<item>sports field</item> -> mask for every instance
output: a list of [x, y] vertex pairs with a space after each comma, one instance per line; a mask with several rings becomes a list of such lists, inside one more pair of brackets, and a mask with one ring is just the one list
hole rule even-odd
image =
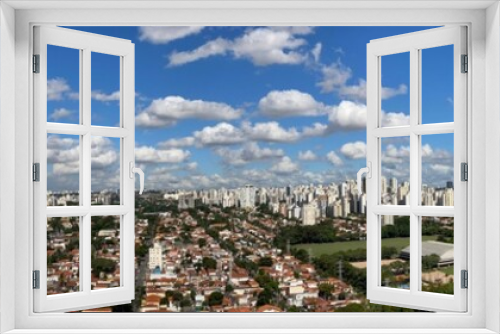
[[[316, 257], [325, 254], [332, 254], [337, 252], [350, 250], [362, 248], [362, 249], [366, 249], [366, 241], [347, 241], [345, 242], [340, 242], [317, 244], [301, 244], [293, 245], [292, 248], [303, 249], [307, 251], [311, 251], [312, 256]], [[388, 238], [382, 240], [382, 245], [389, 247], [395, 247], [398, 251], [398, 252], [409, 245], [409, 238]], [[435, 236], [423, 236], [424, 241], [431, 240], [435, 240], [438, 238]]]

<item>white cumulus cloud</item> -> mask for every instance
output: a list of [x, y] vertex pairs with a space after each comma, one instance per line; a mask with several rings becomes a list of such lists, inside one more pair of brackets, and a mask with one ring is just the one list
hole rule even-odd
[[141, 163], [179, 163], [183, 162], [191, 156], [189, 151], [178, 149], [157, 149], [153, 147], [149, 146], [141, 146], [135, 148], [135, 156], [136, 162]]
[[329, 151], [326, 156], [327, 160], [333, 164], [333, 165], [338, 166], [342, 165], [343, 163], [342, 159], [333, 151]]
[[242, 146], [242, 148], [236, 149], [220, 148], [215, 151], [223, 160], [226, 163], [232, 165], [242, 165], [250, 162], [264, 160], [268, 159], [277, 158], [284, 156], [284, 151], [280, 149], [262, 148], [256, 143], [249, 143]]
[[259, 101], [259, 110], [261, 114], [270, 117], [306, 116], [318, 116], [326, 113], [326, 107], [321, 103], [317, 101], [309, 94], [292, 89], [293, 90], [285, 90], [279, 91], [275, 90], [270, 92]]
[[[346, 66], [338, 60], [329, 65], [322, 64], [320, 67], [320, 71], [322, 75], [322, 79], [317, 84], [322, 93], [336, 92], [341, 98], [354, 100], [357, 101], [366, 101], [366, 79], [359, 78], [355, 84], [350, 84], [348, 83], [353, 77], [352, 69]], [[387, 87], [382, 87], [381, 96], [382, 99], [389, 99], [395, 96], [407, 94], [408, 90], [407, 86], [404, 84], [400, 84], [397, 88]]]
[[241, 143], [245, 141], [245, 137], [242, 131], [238, 128], [226, 122], [222, 122], [214, 126], [208, 126], [199, 131], [195, 131], [193, 135], [197, 145], [202, 146], [224, 145], [228, 145]]
[[357, 142], [352, 142], [344, 144], [341, 148], [340, 151], [346, 158], [351, 159], [361, 159], [366, 157], [366, 143], [365, 143], [361, 141], [355, 141]]
[[67, 108], [59, 108], [55, 110], [49, 115], [49, 119], [56, 121], [63, 119], [67, 119], [72, 117], [75, 113], [74, 111], [66, 109]]
[[300, 139], [301, 135], [294, 127], [286, 129], [282, 127], [278, 122], [265, 122], [252, 124], [248, 122], [244, 122], [242, 125], [242, 129], [248, 138], [255, 141], [278, 142], [285, 143], [294, 142]]
[[331, 124], [334, 128], [339, 128], [345, 130], [350, 130], [365, 129], [367, 120], [367, 108], [365, 104], [349, 101], [342, 101], [338, 106], [334, 106], [329, 116], [329, 120]]
[[188, 137], [177, 138], [173, 138], [159, 143], [158, 145], [159, 147], [174, 148], [193, 146], [195, 143], [195, 138], [193, 137], [188, 136]]
[[62, 100], [66, 94], [71, 92], [71, 88], [67, 82], [64, 78], [61, 78], [57, 77], [59, 78], [55, 78], [49, 79], [47, 81], [47, 99], [50, 100]]
[[322, 43], [317, 43], [313, 49], [312, 48], [311, 53], [315, 62], [317, 63], [321, 60], [320, 59], [322, 48]]
[[312, 161], [317, 160], [317, 155], [313, 152], [311, 150], [307, 150], [305, 151], [299, 151], [298, 155], [298, 159], [300, 160], [307, 161]]
[[112, 165], [118, 161], [120, 154], [118, 150], [119, 148], [114, 145], [112, 140], [108, 138], [96, 136], [91, 138], [91, 151], [92, 169], [103, 169], [108, 167]]
[[285, 156], [281, 158], [281, 160], [271, 167], [271, 171], [277, 174], [291, 174], [296, 172], [300, 170], [298, 164], [294, 163], [288, 156]]
[[139, 27], [139, 39], [142, 41], [146, 41], [155, 44], [166, 44], [175, 40], [184, 38], [188, 36], [197, 34], [201, 32], [204, 28], [204, 26], [176, 26], [164, 27], [147, 26], [143, 27]]
[[102, 102], [119, 101], [120, 101], [121, 95], [120, 91], [115, 91], [109, 94], [104, 93], [98, 90], [94, 91], [92, 91], [91, 95], [92, 99]]
[[136, 116], [136, 125], [140, 127], [157, 128], [175, 125], [178, 120], [193, 118], [191, 119], [214, 120], [233, 120], [239, 118], [243, 113], [243, 109], [236, 109], [224, 103], [199, 100], [188, 100], [178, 96], [169, 96], [162, 99], [154, 99], [149, 106]]
[[307, 44], [307, 41], [299, 36], [312, 33], [313, 29], [309, 27], [303, 27], [299, 30], [294, 27], [261, 27], [248, 30], [240, 36], [232, 40], [221, 38], [212, 40], [193, 50], [178, 52], [173, 52], [169, 57], [169, 66], [178, 66], [212, 56], [230, 54], [237, 59], [247, 59], [257, 66], [265, 66], [275, 64], [299, 64], [304, 62], [307, 58], [307, 54], [301, 50], [301, 47]]

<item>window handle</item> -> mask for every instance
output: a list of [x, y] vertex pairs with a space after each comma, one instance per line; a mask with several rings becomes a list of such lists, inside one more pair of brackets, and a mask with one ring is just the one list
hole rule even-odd
[[371, 178], [371, 162], [367, 162], [367, 167], [362, 168], [358, 171], [357, 176], [357, 187], [359, 196], [361, 193], [362, 195], [362, 182], [361, 178], [363, 174], [367, 174], [367, 178]]
[[142, 194], [144, 189], [144, 173], [141, 169], [134, 166], [134, 162], [132, 160], [129, 164], [129, 177], [132, 179], [134, 179], [135, 175], [135, 173], [139, 174], [140, 180], [140, 187], [139, 194]]

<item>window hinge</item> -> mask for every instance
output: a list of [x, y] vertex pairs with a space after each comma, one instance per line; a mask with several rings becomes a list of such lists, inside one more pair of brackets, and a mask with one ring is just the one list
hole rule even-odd
[[33, 73], [40, 73], [40, 55], [36, 54], [34, 54], [33, 57]]
[[32, 173], [33, 173], [32, 180], [35, 182], [39, 182], [40, 180], [40, 164], [38, 163], [34, 163]]
[[40, 289], [40, 271], [38, 270], [34, 270], [33, 273], [32, 282], [33, 280], [32, 285], [33, 289]]
[[467, 289], [468, 287], [468, 271], [466, 270], [461, 270], [461, 288], [463, 289]]
[[461, 73], [468, 73], [468, 55], [462, 54], [461, 57]]
[[468, 181], [468, 164], [466, 163], [461, 163], [461, 181]]

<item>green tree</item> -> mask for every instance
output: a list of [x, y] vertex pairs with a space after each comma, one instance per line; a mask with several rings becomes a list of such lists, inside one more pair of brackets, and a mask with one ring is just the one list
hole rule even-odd
[[305, 249], [297, 249], [293, 248], [291, 252], [294, 257], [295, 257], [302, 262], [306, 263], [310, 261], [309, 254]]
[[198, 245], [200, 248], [204, 248], [207, 244], [207, 243], [206, 239], [202, 238], [199, 238], [197, 241]]
[[258, 264], [259, 266], [264, 267], [271, 267], [273, 265], [273, 261], [271, 257], [263, 257], [259, 259]]
[[223, 301], [224, 296], [221, 292], [217, 291], [215, 291], [209, 295], [208, 301], [208, 305], [211, 306], [221, 305]]
[[217, 261], [214, 259], [210, 257], [204, 257], [202, 260], [202, 264], [203, 268], [207, 270], [210, 269], [216, 269], [217, 265]]
[[185, 298], [181, 300], [180, 305], [183, 308], [188, 308], [192, 306], [192, 302], [191, 299], [187, 298]]
[[101, 272], [107, 273], [107, 274], [111, 273], [115, 270], [116, 266], [116, 262], [112, 260], [104, 258], [97, 258], [92, 261], [92, 270], [94, 274], [98, 277], [99, 277]]
[[319, 296], [327, 300], [329, 300], [333, 297], [332, 293], [334, 290], [334, 286], [330, 284], [323, 283], [318, 286], [319, 292]]
[[429, 270], [437, 267], [440, 260], [440, 259], [439, 255], [433, 254], [426, 256], [422, 256], [422, 266], [423, 270]]
[[144, 244], [136, 244], [135, 251], [135, 255], [139, 257], [143, 257], [147, 255], [149, 250], [148, 251], [148, 247]]
[[444, 294], [449, 294], [453, 295], [454, 293], [454, 285], [453, 280], [451, 280], [447, 283], [443, 284], [438, 283], [436, 284], [430, 284], [423, 287], [423, 290], [429, 292], [439, 293]]
[[261, 306], [272, 303], [273, 293], [270, 289], [266, 288], [264, 288], [264, 290], [259, 293], [257, 301], [257, 306]]

